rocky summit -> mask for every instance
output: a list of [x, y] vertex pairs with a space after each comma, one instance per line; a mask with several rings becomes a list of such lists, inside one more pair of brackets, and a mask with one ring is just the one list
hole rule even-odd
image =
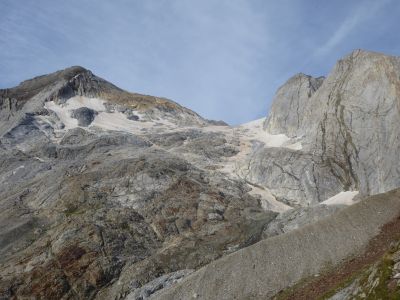
[[74, 67], [28, 80], [15, 87], [0, 91], [0, 299], [314, 299], [320, 297], [335, 299], [388, 299], [400, 297], [399, 265], [400, 233], [400, 58], [358, 49], [339, 61], [325, 78], [296, 74], [278, 89], [267, 117], [234, 127], [221, 121], [207, 120], [196, 113], [168, 99], [124, 91], [82, 67]]

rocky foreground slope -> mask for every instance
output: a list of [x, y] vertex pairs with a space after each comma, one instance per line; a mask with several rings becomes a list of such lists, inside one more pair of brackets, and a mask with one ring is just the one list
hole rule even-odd
[[[397, 191], [388, 192], [399, 187], [400, 58], [358, 50], [340, 60], [327, 77], [312, 78], [303, 74], [295, 75], [278, 90], [268, 117], [235, 127], [209, 120], [167, 99], [125, 92], [81, 67], [74, 67], [26, 81], [16, 87], [0, 91], [0, 298], [69, 299], [143, 299], [153, 296], [160, 299], [233, 299], [269, 297], [305, 278], [360, 252], [379, 231], [380, 227], [400, 215], [400, 199]], [[353, 204], [369, 196], [385, 193]]]
[[268, 299], [276, 295], [286, 288], [295, 284], [301, 280], [322, 273], [347, 258], [356, 254], [366, 247], [370, 239], [379, 234], [379, 228], [400, 215], [400, 190], [369, 198], [320, 221], [289, 233], [267, 239], [211, 263], [184, 279], [178, 284], [156, 295], [155, 299], [189, 299], [193, 298], [210, 299]]

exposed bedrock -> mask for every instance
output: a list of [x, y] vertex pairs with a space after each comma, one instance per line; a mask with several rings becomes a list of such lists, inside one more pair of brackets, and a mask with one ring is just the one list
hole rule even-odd
[[78, 121], [78, 125], [81, 126], [86, 127], [90, 125], [93, 121], [97, 113], [96, 111], [86, 107], [83, 107], [76, 109], [71, 112], [71, 117], [77, 119]]
[[176, 300], [193, 299], [269, 299], [280, 291], [309, 276], [317, 275], [327, 267], [337, 265], [344, 259], [356, 254], [364, 249], [371, 238], [377, 235], [380, 227], [398, 217], [400, 213], [400, 192], [397, 190], [383, 194], [377, 195], [338, 212], [327, 218], [315, 223], [279, 236], [273, 237], [219, 259], [202, 268], [185, 278], [179, 283], [156, 294], [153, 299], [172, 299]]
[[325, 78], [323, 77], [314, 78], [308, 75], [301, 73], [299, 73], [290, 78], [284, 85], [279, 88], [272, 102], [271, 112], [270, 113], [264, 124], [264, 128], [273, 134], [279, 134], [283, 133], [290, 137], [297, 137], [305, 134], [305, 130], [309, 123], [309, 119], [310, 111], [314, 109], [310, 100], [310, 99], [322, 84]]
[[[301, 74], [294, 77], [279, 89], [264, 127], [275, 133], [281, 133], [300, 138], [304, 154], [283, 154], [286, 150], [281, 150], [282, 154], [253, 172], [255, 177], [269, 188], [280, 190], [293, 186], [292, 182], [297, 181], [303, 182], [295, 189], [307, 191], [311, 188], [307, 177], [310, 172], [302, 173], [300, 180], [290, 176], [282, 176], [285, 180], [266, 182], [261, 174], [276, 169], [278, 164], [283, 170], [300, 168], [295, 165], [309, 165], [302, 157], [309, 157], [325, 170], [322, 178], [331, 178], [328, 184], [332, 190], [358, 190], [364, 195], [371, 195], [390, 190], [400, 186], [400, 161], [397, 156], [400, 151], [400, 133], [398, 129], [400, 124], [400, 58], [376, 53], [357, 50], [339, 61], [326, 79], [315, 79]], [[300, 195], [297, 201], [305, 203], [325, 200], [314, 192], [309, 199]], [[327, 183], [324, 179], [313, 187], [324, 192]], [[295, 155], [301, 161], [288, 160], [287, 156]], [[265, 153], [266, 161], [270, 153]]]

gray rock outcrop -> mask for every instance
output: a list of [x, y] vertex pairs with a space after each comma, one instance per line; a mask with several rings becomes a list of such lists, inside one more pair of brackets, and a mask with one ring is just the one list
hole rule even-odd
[[323, 83], [325, 77], [314, 78], [308, 75], [300, 73], [291, 78], [282, 86], [278, 90], [273, 100], [269, 115], [263, 127], [273, 134], [285, 134], [290, 137], [300, 137], [304, 135], [310, 122], [309, 117], [311, 115], [311, 111], [314, 110], [313, 103], [310, 99]]
[[269, 299], [279, 292], [305, 278], [316, 275], [328, 266], [335, 266], [344, 259], [364, 249], [370, 239], [379, 233], [380, 227], [398, 217], [400, 213], [400, 191], [396, 190], [388, 193], [374, 196], [339, 212], [316, 223], [288, 233], [268, 239], [224, 257], [209, 264], [183, 279], [181, 282], [154, 295], [152, 299], [175, 300], [198, 299], [217, 300], [228, 299]]
[[[254, 182], [277, 191], [278, 198], [284, 196], [286, 202], [296, 202], [303, 206], [309, 203], [323, 201], [340, 190], [359, 190], [362, 195], [371, 195], [391, 190], [400, 186], [400, 163], [397, 158], [400, 151], [400, 132], [397, 128], [400, 124], [400, 58], [377, 53], [357, 50], [338, 62], [326, 79], [316, 79], [300, 74], [295, 76], [278, 90], [270, 114], [265, 123], [265, 128], [275, 134], [283, 134], [299, 138], [303, 148], [296, 153], [290, 153], [283, 148], [278, 156], [272, 153], [274, 158], [262, 164], [255, 164], [251, 172]], [[256, 153], [253, 160], [258, 158], [265, 161], [269, 155], [264, 149], [262, 154]], [[311, 169], [324, 171], [317, 173], [314, 181]], [[304, 166], [310, 170], [304, 172]], [[280, 176], [282, 180], [275, 179]]]
[[97, 113], [96, 111], [86, 107], [83, 107], [76, 109], [71, 112], [71, 117], [77, 119], [78, 121], [78, 125], [81, 126], [86, 127], [90, 125], [93, 121]]

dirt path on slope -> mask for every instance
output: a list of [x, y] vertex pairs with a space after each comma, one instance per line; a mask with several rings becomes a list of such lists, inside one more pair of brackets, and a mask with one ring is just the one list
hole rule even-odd
[[382, 227], [380, 233], [371, 240], [363, 253], [346, 261], [337, 267], [315, 278], [310, 279], [278, 294], [273, 298], [277, 300], [302, 300], [321, 299], [325, 294], [351, 279], [352, 276], [377, 261], [383, 256], [385, 252], [389, 250], [391, 243], [400, 239], [400, 216]]

